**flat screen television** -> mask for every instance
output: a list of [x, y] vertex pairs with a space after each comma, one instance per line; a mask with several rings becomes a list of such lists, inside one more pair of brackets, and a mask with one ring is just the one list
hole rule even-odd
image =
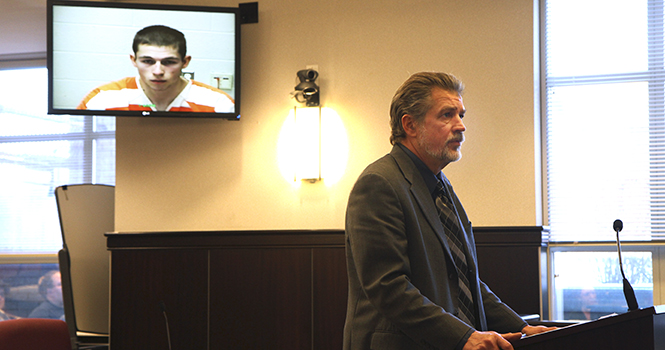
[[[111, 116], [171, 117], [207, 117], [237, 120], [240, 116], [240, 13], [238, 8], [202, 6], [59, 0], [47, 0], [47, 28], [48, 114]], [[182, 56], [182, 46], [187, 48]], [[183, 34], [185, 46], [181, 44]]]

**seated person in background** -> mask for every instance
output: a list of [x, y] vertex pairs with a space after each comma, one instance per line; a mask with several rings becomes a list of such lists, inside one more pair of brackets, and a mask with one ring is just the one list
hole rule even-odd
[[11, 315], [9, 314], [4, 311], [5, 305], [5, 299], [8, 294], [9, 290], [9, 286], [1, 282], [0, 283], [0, 321], [2, 321], [19, 318], [17, 316]]
[[602, 313], [599, 313], [597, 295], [595, 289], [592, 287], [584, 287], [580, 292], [580, 298], [581, 306], [580, 310], [583, 317], [579, 318], [582, 320], [593, 320], [598, 318], [602, 316]]
[[38, 280], [38, 290], [44, 299], [44, 301], [29, 314], [28, 318], [37, 318], [64, 319], [64, 313], [61, 280], [61, 274], [56, 269], [48, 272]]
[[138, 70], [138, 76], [126, 78], [100, 86], [88, 94], [76, 109], [101, 110], [165, 111], [186, 112], [233, 112], [235, 102], [227, 93], [208, 85], [181, 77], [182, 69], [186, 68], [191, 60], [191, 56], [186, 56], [186, 41], [182, 32], [169, 27], [157, 25], [144, 28], [136, 33], [133, 43], [133, 49], [134, 55], [130, 55], [131, 62]]

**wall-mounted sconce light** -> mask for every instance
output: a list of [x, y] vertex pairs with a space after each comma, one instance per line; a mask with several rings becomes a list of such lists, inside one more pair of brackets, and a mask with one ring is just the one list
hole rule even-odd
[[348, 141], [345, 129], [340, 117], [335, 111], [327, 107], [321, 107], [319, 101], [319, 88], [315, 82], [319, 74], [316, 70], [310, 69], [297, 71], [298, 82], [291, 95], [297, 102], [287, 118], [281, 130], [277, 150], [279, 167], [285, 179], [292, 181], [298, 187], [303, 183], [311, 183], [324, 182], [328, 185], [333, 185], [341, 178], [344, 172], [348, 158]]
[[294, 107], [294, 116], [296, 132], [298, 139], [297, 144], [300, 146], [295, 150], [296, 170], [295, 176], [297, 180], [301, 180], [313, 183], [322, 179], [321, 170], [321, 106], [317, 107]]
[[317, 71], [312, 69], [305, 69], [297, 72], [297, 77], [299, 82], [295, 87], [293, 95], [299, 103], [305, 103], [307, 107], [314, 107], [319, 106], [319, 95], [320, 91], [319, 87], [315, 82], [319, 75]]
[[297, 138], [300, 145], [296, 151], [295, 157], [296, 161], [296, 179], [304, 180], [312, 183], [321, 180], [321, 110], [319, 96], [319, 87], [315, 82], [319, 75], [317, 71], [312, 69], [305, 69], [297, 72], [298, 83], [295, 87], [292, 96], [301, 104], [305, 104], [305, 107], [298, 106], [294, 107], [294, 118]]
[[349, 153], [348, 136], [341, 118], [336, 111], [328, 107], [296, 107], [291, 109], [281, 129], [277, 146], [277, 159], [279, 168], [285, 180], [293, 183], [294, 187], [299, 187], [308, 183], [323, 183], [327, 186], [334, 186], [344, 175], [348, 160]]

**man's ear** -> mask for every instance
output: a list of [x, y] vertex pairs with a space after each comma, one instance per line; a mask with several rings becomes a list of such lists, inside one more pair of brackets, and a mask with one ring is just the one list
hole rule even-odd
[[133, 66], [138, 68], [137, 65], [136, 61], [136, 57], [135, 56], [130, 54], [129, 56]]
[[186, 68], [190, 62], [192, 57], [190, 56], [185, 56], [185, 58], [183, 60], [183, 67], [181, 68]]
[[416, 122], [412, 116], [408, 114], [404, 114], [406, 115], [403, 115], [401, 120], [402, 126], [407, 136], [415, 137], [417, 133], [417, 127]]

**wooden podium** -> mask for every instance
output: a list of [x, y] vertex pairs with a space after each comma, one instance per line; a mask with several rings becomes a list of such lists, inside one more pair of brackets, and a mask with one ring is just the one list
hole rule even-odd
[[649, 350], [654, 349], [665, 350], [665, 305], [660, 305], [595, 320], [561, 328], [553, 331], [523, 338], [512, 343], [516, 350], [558, 350], [562, 349], [569, 350], [586, 350], [601, 349], [605, 350], [620, 349], [630, 349]]

